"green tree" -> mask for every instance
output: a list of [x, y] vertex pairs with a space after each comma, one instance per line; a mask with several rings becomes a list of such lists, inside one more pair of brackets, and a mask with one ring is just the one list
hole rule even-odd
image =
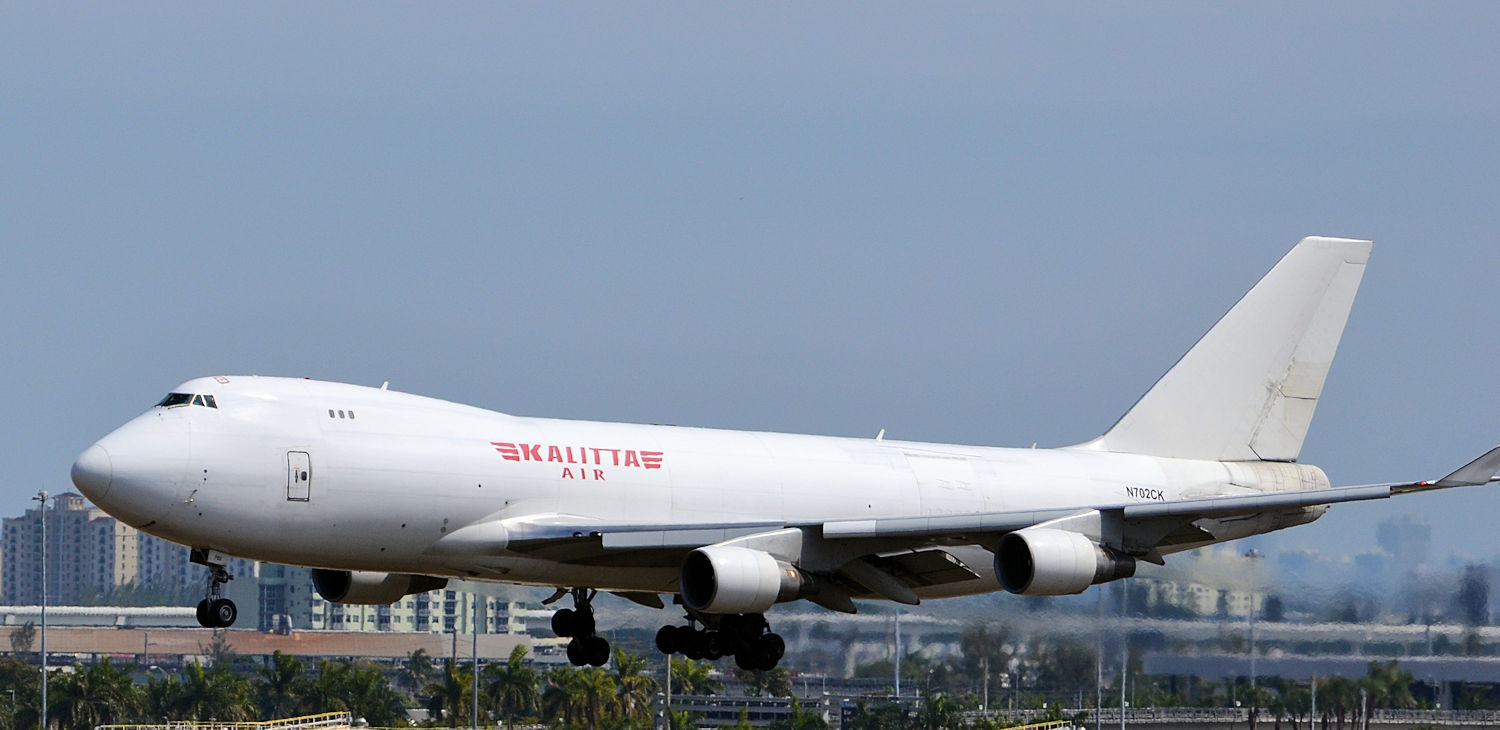
[[670, 662], [674, 691], [686, 695], [713, 695], [723, 690], [722, 682], [712, 676], [714, 665], [709, 662], [700, 662], [689, 659], [672, 658]]
[[729, 725], [719, 725], [720, 730], [753, 730], [753, 726], [749, 722], [748, 714], [749, 710], [748, 706], [742, 706], [738, 714], [736, 723]]
[[1319, 705], [1323, 708], [1322, 715], [1325, 722], [1331, 716], [1336, 719], [1337, 730], [1343, 730], [1350, 711], [1358, 706], [1358, 686], [1354, 681], [1344, 677], [1335, 676], [1322, 681], [1318, 691]]
[[271, 656], [270, 663], [257, 669], [258, 680], [254, 683], [256, 705], [262, 719], [288, 718], [301, 714], [307, 709], [306, 702], [309, 685], [306, 663], [300, 659], [277, 651]]
[[27, 621], [20, 626], [11, 630], [9, 641], [12, 653], [19, 655], [31, 654], [34, 644], [37, 634], [37, 629], [35, 623], [31, 621]]
[[790, 714], [785, 718], [774, 721], [770, 724], [770, 730], [828, 730], [830, 726], [819, 713], [806, 710], [802, 707], [799, 701], [794, 697], [792, 701]]
[[744, 685], [748, 695], [755, 696], [787, 697], [792, 695], [793, 689], [788, 670], [782, 667], [778, 667], [769, 671], [736, 669], [733, 676]]
[[421, 690], [427, 683], [432, 674], [433, 668], [432, 658], [425, 649], [419, 648], [409, 654], [404, 664], [403, 683], [409, 691], [415, 694]]
[[148, 674], [147, 682], [144, 692], [144, 711], [145, 719], [151, 722], [168, 721], [182, 718], [186, 702], [184, 685], [176, 675], [169, 675], [159, 678]]
[[923, 728], [927, 730], [938, 730], [957, 727], [961, 724], [962, 718], [960, 708], [942, 693], [930, 695], [924, 694], [921, 705], [916, 714], [916, 727]]
[[564, 725], [572, 725], [585, 714], [585, 699], [581, 672], [571, 666], [565, 665], [549, 671], [545, 675], [546, 683], [541, 695], [544, 719], [560, 720]]
[[173, 719], [188, 719], [199, 721], [239, 722], [253, 720], [255, 713], [252, 691], [248, 680], [233, 673], [228, 663], [217, 664], [205, 671], [200, 663], [194, 662], [184, 667], [182, 678], [180, 701], [177, 716], [168, 715]]
[[60, 673], [51, 683], [49, 698], [49, 717], [63, 730], [87, 730], [101, 724], [110, 724], [136, 713], [141, 705], [140, 695], [131, 678], [129, 671], [115, 666], [106, 659], [93, 667], [76, 667], [73, 673]]
[[444, 661], [444, 667], [441, 676], [435, 681], [428, 684], [422, 691], [422, 695], [429, 698], [428, 709], [434, 715], [446, 715], [448, 727], [457, 727], [458, 717], [467, 716], [466, 699], [469, 691], [471, 676], [468, 667], [458, 668], [451, 659]]
[[856, 705], [850, 717], [841, 726], [850, 730], [901, 730], [908, 727], [908, 714], [905, 708], [899, 704], [887, 702], [872, 706], [860, 700]]
[[651, 719], [651, 699], [656, 689], [657, 682], [645, 673], [647, 666], [647, 658], [617, 648], [614, 652], [612, 667], [612, 678], [616, 687], [616, 703], [622, 716], [628, 719], [648, 721]]
[[581, 679], [580, 688], [584, 702], [584, 716], [589, 727], [598, 727], [603, 720], [613, 715], [616, 705], [616, 686], [614, 680], [602, 668], [588, 667], [578, 673]]
[[338, 688], [343, 705], [357, 718], [363, 719], [370, 727], [389, 727], [406, 723], [405, 702], [402, 694], [393, 688], [384, 674], [371, 662], [364, 660], [351, 663], [343, 674]]
[[505, 664], [487, 666], [484, 671], [486, 692], [489, 704], [494, 707], [498, 715], [506, 718], [508, 727], [513, 727], [516, 715], [532, 711], [538, 707], [540, 699], [538, 688], [538, 673], [523, 663], [528, 649], [523, 646], [515, 646]]
[[1367, 675], [1360, 685], [1365, 688], [1369, 704], [1367, 709], [1378, 707], [1387, 708], [1410, 709], [1416, 707], [1416, 701], [1411, 691], [1411, 686], [1414, 680], [1413, 674], [1400, 669], [1397, 661], [1392, 660], [1385, 663], [1372, 661], [1368, 666]]
[[1042, 688], [1059, 692], [1074, 693], [1093, 688], [1095, 680], [1096, 662], [1094, 645], [1073, 639], [1054, 638], [1037, 644], [1037, 657], [1039, 682]]

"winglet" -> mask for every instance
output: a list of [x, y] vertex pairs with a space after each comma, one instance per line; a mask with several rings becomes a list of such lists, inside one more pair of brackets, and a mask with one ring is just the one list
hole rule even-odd
[[1452, 487], [1482, 485], [1496, 480], [1497, 472], [1500, 472], [1500, 445], [1483, 455], [1438, 481], [1433, 486], [1438, 487]]

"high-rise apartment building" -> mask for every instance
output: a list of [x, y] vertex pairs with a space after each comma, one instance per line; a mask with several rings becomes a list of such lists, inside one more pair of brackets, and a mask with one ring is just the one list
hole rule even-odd
[[[55, 496], [46, 514], [47, 593], [49, 603], [76, 603], [85, 601], [135, 579], [137, 532], [90, 505], [82, 495], [67, 493]], [[29, 605], [41, 602], [41, 540], [43, 513], [39, 505], [26, 511], [23, 516], [3, 520], [3, 567], [0, 571], [0, 601], [12, 605]]]

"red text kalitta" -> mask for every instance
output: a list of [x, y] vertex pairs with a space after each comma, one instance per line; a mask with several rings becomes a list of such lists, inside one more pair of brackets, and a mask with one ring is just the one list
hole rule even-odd
[[[664, 453], [659, 451], [579, 446], [565, 446], [511, 442], [490, 442], [505, 460], [519, 462], [546, 462], [565, 465], [636, 468], [651, 470], [662, 469]], [[573, 469], [565, 466], [562, 478], [604, 480], [604, 471], [600, 469]]]

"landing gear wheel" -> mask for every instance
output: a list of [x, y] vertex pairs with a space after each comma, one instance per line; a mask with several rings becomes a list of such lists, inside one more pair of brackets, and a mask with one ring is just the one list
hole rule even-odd
[[559, 637], [571, 637], [575, 635], [574, 628], [574, 620], [575, 610], [567, 608], [562, 608], [555, 612], [551, 619], [551, 627], [554, 633]]
[[221, 598], [208, 603], [208, 616], [214, 628], [226, 628], [232, 626], [237, 618], [237, 608], [232, 600]]
[[212, 551], [194, 548], [190, 554], [190, 561], [207, 566], [209, 570], [204, 599], [196, 605], [195, 616], [201, 626], [208, 628], [225, 628], [231, 626], [237, 618], [237, 609], [232, 601], [223, 597], [223, 586], [233, 578], [223, 566], [228, 556], [218, 556]]
[[678, 652], [681, 641], [679, 638], [680, 634], [680, 628], [674, 625], [667, 625], [661, 627], [657, 633], [655, 639], [655, 643], [659, 652], [669, 655]]
[[703, 632], [690, 630], [679, 634], [680, 645], [679, 649], [684, 656], [695, 661], [704, 659], [707, 654], [707, 642]]
[[785, 653], [785, 642], [778, 634], [769, 633], [761, 636], [754, 644], [754, 653], [759, 660], [756, 668], [762, 671], [769, 671], [775, 668]]
[[610, 661], [610, 643], [602, 637], [595, 635], [583, 640], [586, 644], [587, 663], [596, 667], [601, 667]]
[[601, 667], [610, 660], [610, 643], [602, 637], [595, 636], [579, 637], [575, 638], [568, 643], [566, 651], [569, 662], [575, 666], [590, 666]]
[[565, 650], [570, 663], [575, 666], [601, 666], [608, 662], [610, 655], [609, 642], [595, 634], [596, 624], [591, 605], [595, 592], [588, 589], [574, 588], [572, 592], [575, 608], [571, 609], [563, 608], [555, 612], [551, 620], [551, 625], [555, 634], [561, 637], [572, 637]]

